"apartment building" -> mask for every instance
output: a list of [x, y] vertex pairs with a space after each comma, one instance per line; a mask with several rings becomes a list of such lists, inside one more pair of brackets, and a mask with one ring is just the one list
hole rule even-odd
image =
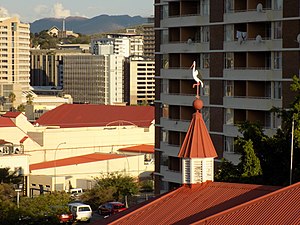
[[155, 73], [155, 64], [153, 60], [136, 60], [131, 58], [126, 60], [125, 67], [129, 68], [125, 70], [124, 81], [124, 92], [125, 102], [131, 105], [154, 104], [155, 96], [155, 79], [154, 81]]
[[0, 83], [20, 84], [23, 91], [29, 90], [30, 74], [29, 52], [30, 44], [30, 35], [29, 24], [21, 23], [19, 19], [15, 17], [10, 18], [0, 18]]
[[177, 0], [155, 0], [156, 57], [156, 137], [155, 141], [156, 157], [156, 192], [163, 192], [178, 186], [181, 181], [181, 165], [177, 156], [187, 130], [188, 124], [193, 112], [192, 103], [195, 98], [196, 91], [193, 87], [194, 81], [190, 67], [195, 60], [197, 70], [204, 84], [204, 88], [200, 88], [200, 97], [204, 103], [202, 113], [219, 158], [224, 157], [236, 163], [239, 157], [234, 151], [233, 141], [239, 134], [236, 124], [244, 121], [259, 122], [268, 134], [273, 134], [281, 122], [270, 110], [273, 107], [288, 108], [293, 96], [290, 90], [290, 84], [294, 75], [300, 76], [300, 1], [266, 0], [262, 1], [254, 0], [226, 0], [222, 1], [212, 0], [185, 1]]

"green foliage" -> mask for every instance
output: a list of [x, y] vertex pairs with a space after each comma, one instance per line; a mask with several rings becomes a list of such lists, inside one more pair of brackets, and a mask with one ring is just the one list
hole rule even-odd
[[53, 192], [55, 193], [47, 194], [39, 195], [39, 196], [32, 198], [25, 197], [21, 198], [20, 205], [20, 215], [24, 217], [28, 216], [34, 220], [43, 220], [46, 216], [56, 220], [56, 215], [60, 212], [62, 208], [56, 206], [61, 206], [65, 207], [66, 210], [67, 208], [67, 204], [71, 201], [70, 196], [70, 195], [64, 192]]
[[34, 99], [33, 95], [29, 93], [29, 94], [26, 95], [27, 103], [28, 105], [32, 105], [33, 103], [33, 99]]
[[237, 152], [241, 153], [240, 163], [238, 164], [238, 168], [240, 172], [241, 178], [245, 180], [245, 182], [256, 182], [255, 178], [261, 175], [262, 173], [261, 164], [260, 166], [260, 161], [256, 155], [253, 148], [253, 142], [250, 140], [245, 140], [241, 138], [238, 138], [236, 146]]
[[21, 112], [25, 112], [25, 105], [23, 104], [21, 104], [17, 107], [17, 111]]
[[133, 195], [138, 193], [138, 184], [133, 177], [125, 175], [118, 173], [110, 173], [106, 174], [101, 174], [101, 176], [95, 179], [96, 183], [94, 187], [90, 190], [84, 193], [80, 198], [82, 201], [86, 202], [92, 206], [92, 208], [98, 207], [101, 204], [108, 201], [123, 201], [126, 195], [127, 196]]
[[141, 181], [140, 184], [140, 189], [141, 191], [150, 192], [154, 190], [154, 181], [152, 180], [143, 180], [145, 181]]
[[11, 171], [10, 168], [6, 167], [8, 168], [0, 168], [0, 182], [1, 184], [5, 183], [10, 184], [19, 184], [22, 180], [22, 179], [21, 175], [18, 175], [18, 171]]
[[39, 33], [33, 34], [31, 33], [30, 38], [31, 36], [31, 46], [34, 47], [38, 47], [38, 46], [42, 49], [48, 49], [53, 48], [53, 49], [57, 48], [57, 45], [61, 43], [70, 44], [86, 44], [90, 43], [90, 36], [81, 34], [76, 38], [71, 36], [66, 38], [60, 38], [54, 37], [48, 34], [46, 30], [44, 30]]
[[219, 166], [217, 171], [215, 175], [215, 179], [216, 181], [231, 182], [238, 182], [239, 174], [238, 168], [235, 165], [224, 158], [222, 158], [220, 166]]

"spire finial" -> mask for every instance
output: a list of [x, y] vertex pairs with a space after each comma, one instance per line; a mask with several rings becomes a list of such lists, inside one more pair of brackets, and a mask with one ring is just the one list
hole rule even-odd
[[194, 60], [193, 63], [190, 68], [194, 69], [192, 70], [192, 74], [194, 79], [197, 83], [195, 84], [193, 84], [193, 89], [196, 85], [197, 86], [196, 97], [198, 100], [199, 98], [199, 89], [200, 83], [202, 88], [204, 87], [202, 86], [204, 86], [202, 81], [198, 78], [198, 70], [196, 70], [196, 63]]

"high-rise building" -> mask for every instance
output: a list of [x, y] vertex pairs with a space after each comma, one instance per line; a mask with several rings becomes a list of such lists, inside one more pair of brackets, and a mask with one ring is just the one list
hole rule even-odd
[[244, 121], [259, 122], [268, 134], [274, 134], [281, 121], [269, 110], [273, 107], [288, 108], [293, 98], [290, 87], [294, 75], [300, 76], [300, 1], [292, 1], [272, 0], [267, 1], [249, 0], [209, 0], [191, 1], [177, 0], [173, 1], [163, 0], [155, 0], [156, 62], [156, 95], [156, 169], [155, 176], [157, 192], [163, 192], [178, 186], [181, 182], [181, 165], [177, 156], [187, 130], [188, 122], [192, 117], [192, 111], [191, 103], [197, 93], [193, 86], [196, 82], [193, 78], [190, 67], [194, 61], [200, 78], [204, 84], [204, 88], [200, 88], [201, 98], [205, 104], [202, 113], [219, 158], [224, 157], [236, 163], [239, 157], [234, 151], [234, 140], [239, 134], [236, 124]]
[[90, 53], [86, 53], [80, 48], [75, 49], [31, 49], [30, 52], [30, 82], [31, 86], [63, 86], [63, 77], [59, 75], [61, 71], [60, 66], [62, 63], [63, 56], [68, 55], [79, 55], [86, 54], [90, 55]]
[[74, 103], [108, 104], [114, 104], [123, 102], [123, 57], [116, 55], [71, 55], [63, 57], [63, 65], [62, 65], [64, 81], [64, 94], [70, 94], [73, 98]]
[[143, 55], [148, 58], [152, 60], [154, 60], [155, 47], [155, 43], [154, 24], [154, 18], [148, 18], [148, 22], [141, 25], [143, 34], [143, 41], [144, 51]]
[[155, 66], [154, 61], [150, 60], [137, 60], [130, 58], [126, 61], [125, 66], [126, 68], [124, 77], [124, 92], [125, 102], [131, 105], [153, 104], [155, 99], [155, 79], [154, 81], [155, 73]]
[[29, 52], [30, 46], [30, 35], [29, 24], [21, 23], [19, 19], [15, 17], [11, 18], [0, 18], [0, 83], [6, 83], [17, 84], [21, 86], [22, 91], [26, 91], [29, 90], [30, 74]]

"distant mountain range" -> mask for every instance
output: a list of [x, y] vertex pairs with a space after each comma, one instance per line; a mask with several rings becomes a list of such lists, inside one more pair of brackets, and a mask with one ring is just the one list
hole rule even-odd
[[[120, 29], [145, 23], [147, 22], [147, 18], [144, 18], [140, 16], [136, 16], [132, 17], [127, 15], [120, 15], [114, 16], [104, 15], [100, 15], [92, 18], [78, 17], [67, 17], [65, 20], [65, 26], [66, 30], [71, 30], [76, 33], [87, 34], [92, 34], [112, 31]], [[60, 29], [62, 29], [63, 24], [62, 19], [52, 18], [42, 18], [44, 19], [37, 20], [30, 24], [30, 31], [33, 33], [38, 33], [43, 30], [47, 30], [54, 26]]]

